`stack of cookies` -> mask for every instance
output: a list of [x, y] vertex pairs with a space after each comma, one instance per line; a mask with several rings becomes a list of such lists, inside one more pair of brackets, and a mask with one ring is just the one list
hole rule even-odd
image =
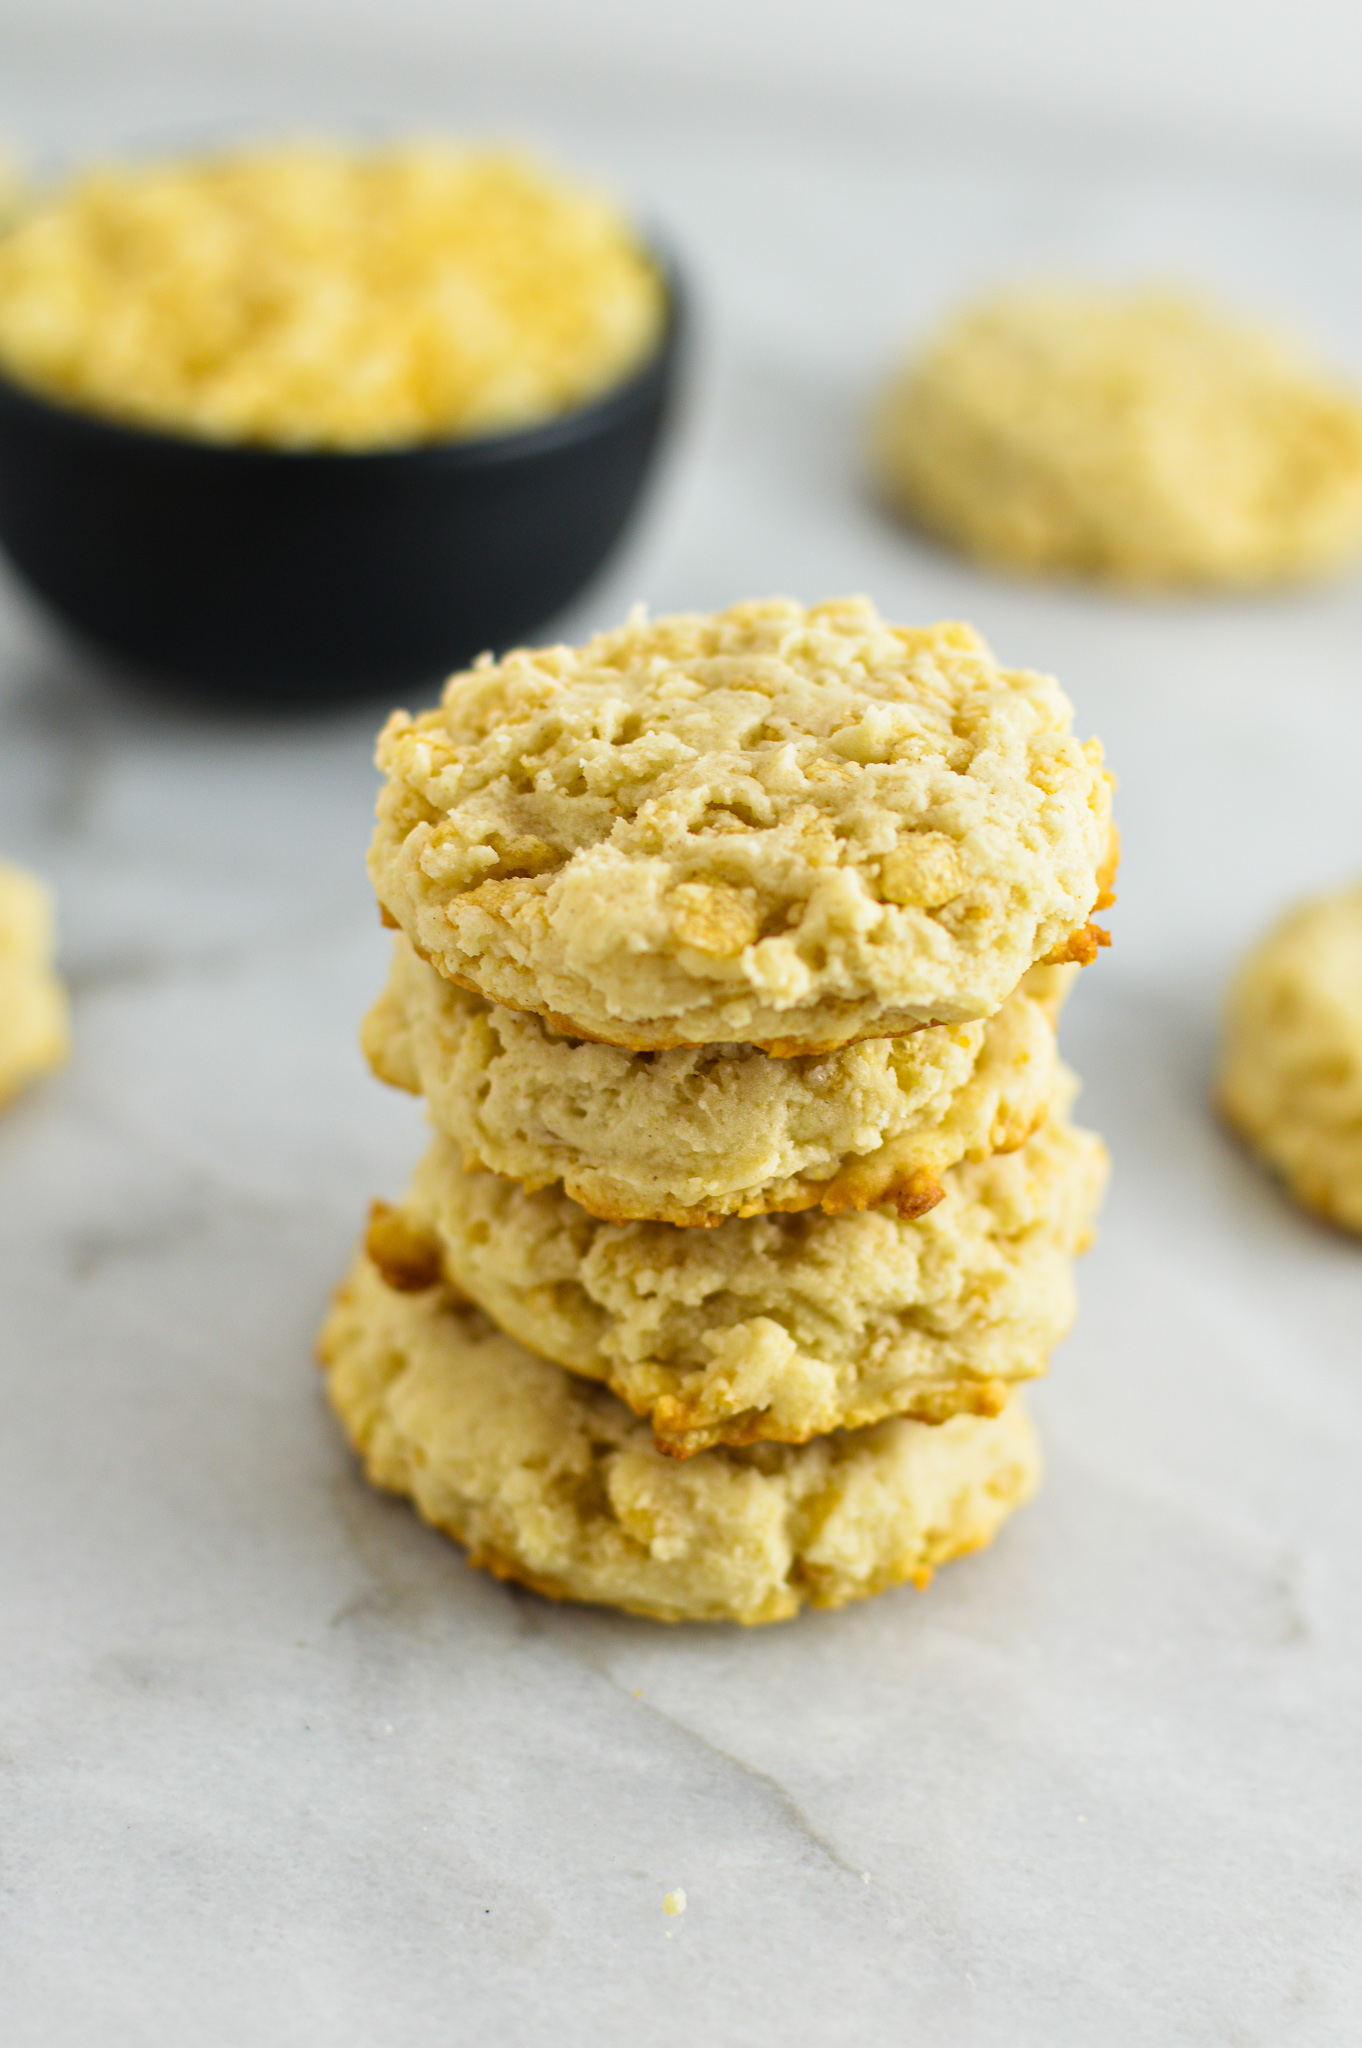
[[781, 600], [627, 625], [576, 648], [521, 650], [452, 678], [438, 710], [388, 721], [371, 876], [397, 946], [390, 983], [363, 1027], [366, 1054], [382, 1079], [425, 1096], [436, 1135], [399, 1206], [375, 1205], [363, 1253], [330, 1314], [320, 1344], [333, 1401], [374, 1482], [407, 1494], [481, 1564], [545, 1592], [672, 1618], [763, 1621], [869, 1594], [985, 1543], [1038, 1479], [1036, 1441], [1017, 1385], [1039, 1374], [1073, 1317], [1072, 1261], [1087, 1240], [1106, 1171], [1101, 1142], [1069, 1121], [1074, 1084], [1057, 1059], [1053, 1024], [1068, 983], [1103, 939], [1088, 917], [1111, 896], [1110, 787], [1097, 746], [1072, 737], [1070, 705], [1050, 678], [1000, 668], [968, 627], [894, 628], [861, 599], [804, 608]]

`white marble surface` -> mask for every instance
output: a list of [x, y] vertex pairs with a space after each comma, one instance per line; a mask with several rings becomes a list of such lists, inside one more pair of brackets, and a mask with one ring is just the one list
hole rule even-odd
[[[1354, 2043], [1362, 2032], [1358, 1766], [1362, 1716], [1362, 1251], [1295, 1215], [1220, 1134], [1206, 1108], [1218, 993], [1235, 951], [1285, 899], [1362, 867], [1362, 584], [1270, 601], [1145, 607], [1030, 591], [977, 575], [884, 527], [858, 492], [850, 443], [866, 383], [902, 331], [972, 280], [1033, 262], [1193, 272], [1296, 315], [1362, 370], [1362, 186], [1354, 175], [1169, 157], [966, 127], [743, 116], [661, 101], [628, 117], [586, 96], [529, 102], [405, 76], [315, 106], [520, 121], [624, 181], [671, 226], [703, 291], [702, 360], [676, 460], [631, 548], [564, 628], [604, 622], [639, 594], [662, 606], [868, 588], [891, 614], [971, 616], [1009, 659], [1057, 670], [1119, 769], [1127, 855], [1114, 949], [1084, 980], [1065, 1029], [1117, 1167], [1101, 1241], [1083, 1273], [1083, 1320], [1037, 1400], [1050, 1452], [1047, 1488], [990, 1553], [864, 1607], [760, 1632], [667, 1629], [549, 1605], [468, 1572], [455, 1550], [359, 1484], [308, 1364], [312, 1331], [371, 1193], [396, 1189], [420, 1142], [413, 1108], [365, 1078], [353, 1040], [385, 955], [363, 876], [374, 709], [309, 721], [234, 720], [130, 700], [82, 665], [7, 583], [0, 592], [0, 845], [54, 877], [75, 1004], [75, 1061], [0, 1122], [0, 2038], [44, 2048], [389, 2048], [389, 2044], [897, 2042], [978, 2048]], [[20, 71], [0, 80], [0, 121], [66, 145], [164, 117], [165, 80]], [[269, 78], [182, 80], [174, 110], [195, 119], [284, 112]]]

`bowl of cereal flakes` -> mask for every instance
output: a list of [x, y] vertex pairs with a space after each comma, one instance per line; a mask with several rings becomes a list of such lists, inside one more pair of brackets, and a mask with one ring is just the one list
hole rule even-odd
[[259, 696], [330, 698], [424, 681], [527, 634], [573, 598], [606, 559], [633, 511], [660, 439], [675, 381], [681, 313], [674, 273], [609, 201], [518, 154], [422, 140], [359, 151], [314, 142], [240, 148], [212, 156], [94, 168], [27, 202], [0, 241], [0, 544], [31, 588], [76, 633], [120, 663], [153, 675]]

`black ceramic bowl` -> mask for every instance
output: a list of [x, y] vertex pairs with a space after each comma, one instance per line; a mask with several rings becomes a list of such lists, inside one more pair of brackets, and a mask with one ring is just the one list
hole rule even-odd
[[635, 375], [586, 406], [515, 433], [378, 452], [298, 452], [213, 442], [126, 426], [39, 396], [0, 377], [0, 543], [29, 585], [79, 635], [118, 661], [156, 676], [264, 698], [325, 699], [428, 681], [527, 635], [569, 601], [602, 564], [628, 521], [654, 454], [675, 382], [682, 313], [675, 275], [667, 272], [668, 318], [657, 352]]

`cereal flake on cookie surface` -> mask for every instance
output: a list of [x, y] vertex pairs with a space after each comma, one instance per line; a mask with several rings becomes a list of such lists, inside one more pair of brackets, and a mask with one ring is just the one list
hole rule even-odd
[[326, 1320], [319, 1345], [331, 1400], [373, 1483], [411, 1498], [423, 1517], [467, 1547], [470, 1561], [552, 1597], [608, 1604], [662, 1620], [729, 1620], [752, 1624], [788, 1618], [805, 1605], [834, 1607], [910, 1579], [924, 1585], [937, 1564], [986, 1544], [1039, 1482], [1039, 1454], [1028, 1416], [1016, 1395], [995, 1418], [960, 1417], [939, 1427], [895, 1419], [796, 1448], [761, 1444], [748, 1451], [714, 1450], [680, 1465], [655, 1451], [646, 1428], [609, 1392], [534, 1356], [440, 1286], [419, 1294], [393, 1291], [362, 1258]]
[[[1063, 1092], [1050, 1119], [1020, 1150], [947, 1172], [945, 1199], [915, 1220], [883, 1208], [829, 1215], [816, 1211], [726, 1219], [710, 1230], [679, 1230], [665, 1223], [604, 1224], [554, 1189], [532, 1193], [494, 1173], [464, 1171], [457, 1150], [437, 1137], [398, 1210], [412, 1238], [426, 1240], [449, 1280], [522, 1344], [574, 1372], [603, 1381], [637, 1413], [650, 1419], [659, 1447], [682, 1459], [717, 1443], [794, 1442], [901, 1413], [937, 1423], [957, 1412], [997, 1413], [1011, 1383], [1041, 1374], [1074, 1314], [1073, 1256], [1086, 1245], [1105, 1181], [1106, 1155], [1100, 1139], [1069, 1124]], [[383, 1266], [384, 1247], [370, 1237], [370, 1255]]]
[[979, 559], [1029, 572], [1053, 573], [1146, 588], [1268, 584], [1325, 574], [1362, 549], [1362, 402], [1276, 334], [1174, 291], [1038, 285], [1000, 293], [958, 314], [893, 381], [876, 414], [872, 463], [884, 498], [924, 528]]
[[738, 605], [720, 615], [635, 619], [576, 648], [522, 649], [451, 678], [437, 710], [392, 716], [378, 743], [385, 775], [369, 869], [383, 911], [440, 973], [507, 1007], [535, 1012], [566, 1034], [642, 1050], [738, 1041], [790, 1056], [993, 1014], [1034, 961], [1084, 957], [1109, 849], [1110, 792], [1098, 745], [1073, 738], [1069, 702], [1050, 677], [1000, 668], [971, 628], [948, 624], [913, 630], [884, 623], [866, 599], [809, 607], [782, 600]]
[[830, 1053], [778, 1060], [745, 1046], [684, 1047], [647, 1055], [564, 1037], [532, 1014], [510, 1011], [450, 982], [418, 958], [399, 935], [388, 987], [366, 1017], [360, 1041], [378, 1077], [426, 1098], [434, 1124], [460, 1147], [464, 1162], [516, 1179], [532, 1191], [559, 1182], [568, 1196], [602, 1221], [713, 1225], [726, 1216], [821, 1207], [829, 1213], [888, 1204], [904, 1214], [921, 1214], [942, 1197], [941, 1176], [959, 1160], [1017, 1148], [1045, 1119], [1054, 1090], [1057, 1055], [1049, 984], [1062, 988], [1075, 969], [1034, 968], [993, 1019], [925, 1029], [904, 1038], [872, 1038]]
[[49, 892], [36, 877], [17, 867], [0, 861], [0, 1105], [30, 1081], [65, 1062], [69, 1049], [66, 994], [52, 967], [54, 944], [52, 903]]
[[1227, 1007], [1225, 1051], [1219, 1081], [1219, 1099], [1226, 1118], [1285, 1181], [1301, 1204], [1341, 1227], [1362, 1233], [1362, 883], [1300, 905], [1286, 915], [1248, 955], [1232, 986]]

